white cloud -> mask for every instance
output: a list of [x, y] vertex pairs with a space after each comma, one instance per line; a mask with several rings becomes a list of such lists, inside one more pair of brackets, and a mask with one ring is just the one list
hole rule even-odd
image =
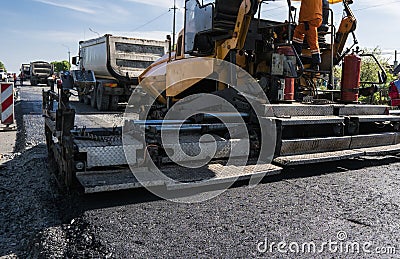
[[34, 0], [34, 1], [49, 5], [55, 6], [57, 7], [69, 9], [74, 11], [81, 12], [89, 14], [93, 14], [96, 13], [93, 9], [85, 8], [79, 5], [65, 4], [48, 0]]
[[[125, 1], [137, 3], [149, 5], [161, 7], [165, 7], [169, 8], [173, 7], [173, 0], [135, 0], [125, 0]], [[184, 1], [182, 0], [177, 0], [176, 3], [178, 7], [183, 7], [184, 5]]]
[[70, 32], [59, 30], [41, 30], [35, 31], [31, 30], [29, 34], [27, 34], [23, 31], [17, 30], [12, 30], [8, 31], [12, 34], [17, 35], [24, 35], [24, 40], [28, 41], [29, 42], [33, 41], [36, 42], [41, 41], [46, 38], [46, 42], [51, 43], [58, 43], [62, 44], [66, 43], [71, 44], [78, 44], [78, 41], [82, 38], [83, 34], [82, 32]]

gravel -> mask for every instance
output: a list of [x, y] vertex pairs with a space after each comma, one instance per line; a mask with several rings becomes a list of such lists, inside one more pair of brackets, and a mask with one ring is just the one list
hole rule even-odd
[[55, 168], [49, 168], [47, 157], [47, 149], [45, 145], [44, 130], [44, 121], [41, 115], [41, 88], [33, 87], [22, 87], [20, 93], [21, 101], [16, 104], [15, 109], [18, 129], [15, 147], [16, 153], [5, 155], [4, 160], [9, 160], [0, 170], [0, 257], [4, 256], [8, 258], [55, 258], [68, 257], [72, 258], [81, 257], [101, 258], [108, 255], [92, 233], [92, 227], [87, 223], [79, 218], [73, 219], [75, 212], [73, 204], [75, 198], [62, 192], [57, 186], [55, 179], [51, 173]]
[[[241, 182], [214, 199], [199, 204], [181, 204], [158, 199], [144, 190], [134, 190], [84, 196], [67, 195], [58, 189], [50, 173], [54, 168], [47, 168], [47, 154], [43, 134], [43, 120], [40, 116], [40, 88], [23, 87], [20, 92], [23, 102], [16, 106], [18, 126], [17, 150], [6, 167], [0, 170], [0, 209], [2, 213], [0, 220], [0, 256], [42, 258], [85, 258], [208, 257], [328, 258], [337, 257], [348, 258], [369, 257], [392, 258], [397, 254], [376, 254], [374, 248], [393, 247], [400, 253], [400, 220], [399, 207], [400, 159], [396, 157], [369, 158], [287, 169], [282, 175], [268, 178], [261, 184], [252, 189]], [[371, 254], [340, 251], [333, 253], [325, 246], [320, 253], [282, 253], [277, 250], [277, 243], [283, 242], [301, 245], [306, 242], [314, 242], [319, 249], [322, 243], [331, 241], [338, 244], [357, 243], [361, 246], [366, 242], [370, 242]], [[261, 250], [271, 245], [275, 247], [272, 252]]]
[[[84, 218], [97, 228], [97, 234], [107, 249], [119, 258], [152, 257], [228, 257], [299, 257], [333, 257], [333, 253], [326, 249], [320, 254], [307, 254], [279, 253], [275, 247], [274, 252], [261, 253], [257, 249], [257, 245], [266, 240], [277, 243], [282, 241], [298, 243], [313, 242], [321, 244], [330, 240], [338, 242], [337, 235], [344, 232], [347, 236], [344, 242], [372, 242], [372, 247], [394, 246], [399, 250], [400, 233], [399, 198], [398, 185], [400, 180], [399, 173], [399, 159], [390, 157], [379, 161], [346, 161], [339, 164], [329, 164], [300, 168], [294, 171], [288, 170], [284, 175], [271, 179], [253, 188], [242, 186], [230, 189], [216, 198], [199, 204], [179, 204], [162, 200], [148, 201], [140, 201], [137, 196], [144, 194], [139, 192], [124, 193], [124, 203], [117, 197], [105, 196], [102, 200], [115, 200], [98, 209], [85, 208]], [[360, 257], [355, 252], [343, 256], [347, 258]], [[362, 168], [367, 163], [378, 165], [372, 168]], [[356, 169], [349, 172], [337, 167]]]

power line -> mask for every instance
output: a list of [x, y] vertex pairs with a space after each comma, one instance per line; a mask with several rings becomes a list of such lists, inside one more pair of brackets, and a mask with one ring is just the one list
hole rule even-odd
[[172, 10], [170, 9], [166, 12], [165, 12], [158, 16], [139, 26], [133, 29], [132, 31], [136, 31], [146, 26], [155, 21], [163, 16], [167, 14]]
[[393, 3], [400, 3], [400, 0], [395, 0], [397, 1], [393, 1], [379, 4], [365, 7], [353, 10], [356, 11], [360, 11], [364, 10], [378, 7]]

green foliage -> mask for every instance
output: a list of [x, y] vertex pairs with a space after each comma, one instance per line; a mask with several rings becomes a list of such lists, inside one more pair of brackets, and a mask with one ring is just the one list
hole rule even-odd
[[340, 89], [341, 85], [342, 70], [342, 66], [340, 64], [339, 66], [335, 66], [334, 69], [334, 83], [335, 89]]
[[[387, 104], [388, 100], [387, 92], [390, 82], [396, 77], [391, 74], [390, 67], [388, 60], [383, 57], [381, 49], [377, 47], [373, 49], [368, 49], [366, 48], [362, 50], [362, 54], [363, 53], [373, 54], [384, 69], [386, 73], [387, 77], [386, 83], [382, 84], [376, 84], [378, 91], [373, 97], [369, 96], [360, 96], [359, 100], [364, 103], [383, 104]], [[361, 87], [371, 87], [371, 84], [361, 82], [379, 82], [378, 71], [382, 71], [381, 70], [375, 60], [371, 57], [362, 57], [361, 70], [360, 79], [361, 83]], [[336, 89], [340, 89], [341, 85], [342, 67], [341, 65], [334, 67], [334, 71], [335, 85]]]
[[[388, 104], [388, 93], [387, 93], [389, 86], [390, 82], [392, 81], [394, 77], [391, 73], [389, 68], [390, 68], [388, 60], [383, 57], [381, 49], [377, 47], [373, 49], [363, 49], [363, 52], [373, 54], [376, 58], [385, 71], [387, 76], [387, 81], [383, 84], [377, 85], [379, 89], [377, 93], [376, 93], [371, 97], [360, 97], [360, 101], [363, 102], [375, 104]], [[378, 65], [375, 60], [371, 57], [365, 57], [362, 59], [361, 76], [361, 82], [379, 82], [378, 71], [381, 71]], [[370, 87], [372, 84], [362, 84], [361, 87]]]
[[[378, 65], [375, 60], [371, 57], [364, 57], [362, 60], [361, 78], [361, 82], [379, 82], [378, 71], [380, 71], [380, 69]], [[377, 47], [373, 49], [364, 49], [363, 52], [366, 53], [373, 54], [384, 69], [389, 67], [388, 61], [384, 58], [382, 56], [382, 51]], [[390, 81], [388, 81], [380, 87], [386, 88], [390, 87], [389, 86]], [[386, 69], [386, 74], [389, 75], [390, 73], [389, 69]]]
[[57, 72], [65, 71], [69, 71], [69, 70], [71, 66], [71, 65], [68, 61], [64, 60], [65, 61], [55, 61], [50, 63], [54, 65], [54, 72], [59, 73]]
[[4, 64], [0, 61], [0, 69], [4, 69], [5, 72], [7, 72], [7, 71]]

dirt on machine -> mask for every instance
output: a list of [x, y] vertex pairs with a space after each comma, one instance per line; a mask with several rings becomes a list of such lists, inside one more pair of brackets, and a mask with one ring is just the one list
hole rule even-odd
[[[355, 34], [357, 20], [350, 8], [351, 1], [342, 0], [344, 15], [338, 29], [334, 25], [332, 14], [319, 32], [322, 62], [318, 70], [312, 70], [310, 49], [305, 42], [301, 55], [297, 54], [291, 42], [296, 22], [296, 10], [288, 0], [288, 21], [273, 21], [260, 18], [262, 12], [269, 12], [263, 3], [255, 0], [219, 0], [203, 5], [197, 0], [186, 0], [185, 23], [176, 43], [168, 41], [168, 53], [153, 63], [148, 62], [136, 79], [149, 102], [128, 102], [121, 126], [115, 128], [109, 125], [76, 127], [77, 111], [71, 108], [69, 99], [71, 88], [78, 85], [82, 96], [94, 95], [94, 88], [108, 81], [95, 82], [94, 74], [107, 78], [109, 70], [99, 67], [85, 67], [85, 46], [96, 45], [108, 36], [81, 44], [80, 75], [93, 75], [85, 83], [91, 85], [63, 84], [57, 92], [52, 91], [44, 92], [43, 104], [46, 121], [46, 137], [50, 156], [56, 160], [58, 175], [68, 187], [79, 186], [87, 193], [134, 188], [162, 188], [168, 190], [180, 190], [206, 186], [220, 186], [240, 179], [255, 183], [266, 176], [279, 173], [284, 167], [341, 160], [366, 156], [375, 156], [400, 153], [400, 116], [392, 115], [390, 106], [361, 103], [358, 96], [372, 96], [386, 81], [386, 74], [373, 55], [359, 51]], [[367, 57], [375, 60], [380, 68], [374, 82], [360, 82], [361, 61]], [[343, 71], [340, 87], [334, 87], [334, 68], [341, 64]], [[350, 48], [345, 48], [349, 37], [354, 37]], [[134, 77], [124, 71], [125, 79]], [[117, 65], [118, 59], [106, 68]]]

